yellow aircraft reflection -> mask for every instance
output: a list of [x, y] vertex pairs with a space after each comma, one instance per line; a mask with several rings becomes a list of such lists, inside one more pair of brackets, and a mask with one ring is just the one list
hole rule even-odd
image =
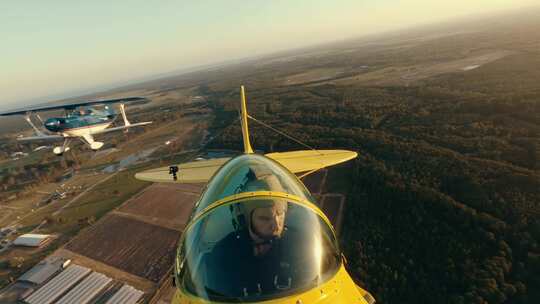
[[366, 291], [355, 284], [344, 267], [344, 259], [340, 251], [333, 227], [323, 212], [314, 204], [315, 200], [294, 173], [311, 172], [355, 158], [356, 152], [341, 150], [309, 150], [260, 155], [253, 152], [250, 144], [244, 88], [241, 86], [241, 121], [245, 154], [236, 157], [193, 162], [136, 173], [138, 179], [155, 182], [192, 183], [208, 182], [207, 187], [196, 205], [179, 243], [174, 272], [176, 292], [172, 303], [292, 303], [296, 304], [319, 303], [375, 303], [374, 298]]

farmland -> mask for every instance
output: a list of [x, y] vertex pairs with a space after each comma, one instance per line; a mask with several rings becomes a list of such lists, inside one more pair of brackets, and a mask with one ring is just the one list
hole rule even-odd
[[171, 184], [154, 184], [142, 190], [125, 201], [116, 209], [77, 235], [73, 240], [53, 254], [62, 257], [71, 259], [82, 265], [104, 273], [117, 280], [128, 283], [144, 291], [147, 295], [151, 295], [166, 279], [173, 264], [176, 245], [200, 191], [204, 185], [196, 184], [189, 185]]
[[109, 215], [103, 221], [87, 230], [67, 245], [66, 249], [122, 270], [158, 283], [163, 275], [169, 271], [174, 259], [174, 249], [179, 237], [178, 231], [173, 230], [145, 223], [117, 215]]
[[[323, 169], [306, 176], [301, 179], [313, 196], [316, 202], [328, 218], [334, 227], [337, 233], [339, 233], [341, 229], [342, 219], [342, 213], [344, 206], [347, 193], [343, 190], [349, 188], [351, 180], [347, 180], [347, 177], [351, 169], [349, 165], [341, 165], [343, 166], [334, 167], [327, 169]], [[330, 182], [328, 177], [335, 177], [340, 179], [341, 183], [340, 185], [334, 181]]]
[[117, 213], [134, 216], [146, 222], [152, 223], [173, 229], [180, 230], [185, 226], [194, 203], [198, 199], [199, 195], [196, 187], [189, 187], [197, 192], [187, 192], [185, 185], [172, 184], [168, 185], [157, 184], [148, 188], [119, 209]]
[[326, 169], [322, 169], [313, 173], [302, 178], [302, 181], [308, 190], [313, 194], [320, 194], [323, 189], [324, 182], [327, 174], [327, 170]]

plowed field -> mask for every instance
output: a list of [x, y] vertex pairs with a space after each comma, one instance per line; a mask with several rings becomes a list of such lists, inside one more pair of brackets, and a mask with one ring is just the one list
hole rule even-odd
[[323, 188], [324, 177], [327, 173], [326, 170], [320, 170], [318, 171], [313, 173], [301, 179], [304, 184], [312, 194], [321, 193], [321, 192]]
[[173, 230], [116, 215], [110, 215], [83, 233], [65, 247], [71, 251], [152, 281], [158, 282], [169, 269], [173, 263], [176, 244], [180, 236], [180, 232]]
[[200, 187], [187, 185], [167, 184], [154, 184], [119, 209], [119, 212], [138, 216], [146, 219], [147, 222], [153, 223], [177, 229], [182, 230], [188, 219], [194, 204], [199, 197]]

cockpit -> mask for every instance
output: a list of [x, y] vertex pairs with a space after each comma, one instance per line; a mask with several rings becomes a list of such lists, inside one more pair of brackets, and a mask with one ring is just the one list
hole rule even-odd
[[89, 107], [82, 107], [77, 110], [73, 111], [70, 115], [71, 116], [80, 116], [93, 115], [94, 113], [93, 109]]
[[310, 194], [296, 177], [276, 162], [260, 155], [249, 154], [234, 158], [218, 171], [207, 187], [193, 214], [189, 225], [184, 232], [178, 252], [175, 268], [177, 284], [189, 294], [212, 301], [225, 302], [244, 302], [268, 300], [306, 291], [330, 279], [341, 267], [341, 256], [333, 230], [325, 215], [314, 205]]

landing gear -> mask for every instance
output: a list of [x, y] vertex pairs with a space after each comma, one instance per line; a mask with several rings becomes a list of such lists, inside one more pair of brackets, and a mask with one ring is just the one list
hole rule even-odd
[[63, 153], [69, 151], [70, 149], [69, 147], [63, 148], [65, 147], [56, 147], [53, 149], [53, 153], [54, 153], [58, 156], [62, 156]]
[[90, 144], [91, 149], [93, 150], [97, 150], [101, 148], [104, 144], [105, 143], [101, 142], [94, 141], [94, 142]]
[[84, 140], [84, 142], [88, 144], [89, 145], [91, 149], [95, 151], [100, 149], [104, 144], [103, 142], [95, 141], [92, 135], [88, 134], [82, 136]]
[[70, 140], [68, 137], [67, 139], [65, 139], [63, 146], [60, 146], [54, 147], [53, 152], [55, 154], [58, 156], [60, 156], [65, 152], [69, 151], [70, 150], [69, 146]]

